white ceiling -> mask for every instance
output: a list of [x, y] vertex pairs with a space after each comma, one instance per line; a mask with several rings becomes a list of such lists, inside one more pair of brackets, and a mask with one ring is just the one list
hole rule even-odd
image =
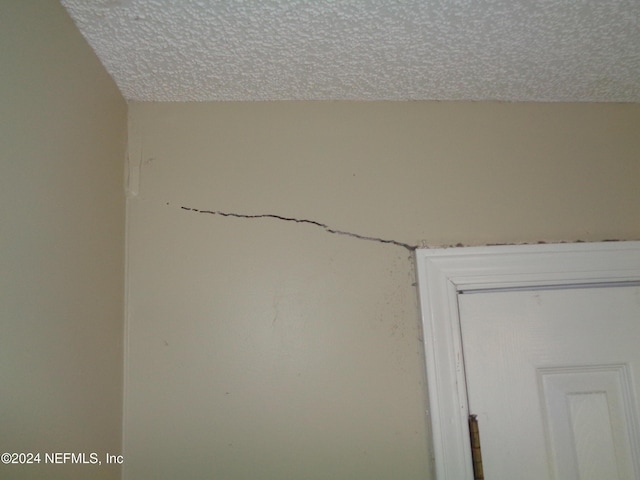
[[640, 0], [61, 0], [128, 100], [151, 101], [276, 100], [460, 100], [640, 102]]

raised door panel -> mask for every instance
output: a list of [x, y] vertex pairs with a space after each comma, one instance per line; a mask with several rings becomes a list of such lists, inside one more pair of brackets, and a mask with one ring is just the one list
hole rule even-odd
[[632, 480], [640, 478], [638, 411], [638, 393], [633, 386], [640, 385], [640, 289], [636, 286], [611, 286], [607, 287], [479, 292], [459, 295], [460, 323], [470, 412], [478, 416], [486, 477], [499, 480], [515, 478], [524, 479], [584, 480], [607, 479]]

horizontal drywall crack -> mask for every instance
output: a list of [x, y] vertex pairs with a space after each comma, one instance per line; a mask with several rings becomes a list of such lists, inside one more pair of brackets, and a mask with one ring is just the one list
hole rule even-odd
[[336, 229], [322, 223], [313, 220], [305, 219], [301, 219], [273, 214], [244, 214], [228, 212], [208, 210], [203, 210], [182, 206], [182, 210], [205, 214], [248, 219], [259, 219], [264, 218], [290, 222], [300, 223], [313, 225], [321, 228], [329, 233], [334, 234], [347, 236], [362, 240], [370, 241], [402, 247], [410, 251], [414, 251], [419, 247], [394, 240], [362, 235], [355, 233]]

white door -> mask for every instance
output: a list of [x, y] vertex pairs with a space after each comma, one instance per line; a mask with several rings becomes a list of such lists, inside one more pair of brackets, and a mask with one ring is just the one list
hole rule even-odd
[[423, 324], [435, 464], [437, 480], [473, 480], [468, 420], [470, 414], [477, 415], [486, 480], [536, 479], [573, 480], [640, 480], [640, 242], [486, 247], [416, 251]]
[[477, 416], [480, 432], [484, 473], [487, 479], [629, 480], [640, 479], [637, 420], [640, 379], [640, 286], [599, 285], [590, 287], [463, 293], [458, 296], [469, 411]]

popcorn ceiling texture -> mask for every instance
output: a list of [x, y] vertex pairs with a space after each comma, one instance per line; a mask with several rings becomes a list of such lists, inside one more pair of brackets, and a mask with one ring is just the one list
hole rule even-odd
[[640, 102], [640, 1], [631, 0], [265, 0], [61, 0], [128, 100], [145, 101], [290, 100], [463, 100]]

